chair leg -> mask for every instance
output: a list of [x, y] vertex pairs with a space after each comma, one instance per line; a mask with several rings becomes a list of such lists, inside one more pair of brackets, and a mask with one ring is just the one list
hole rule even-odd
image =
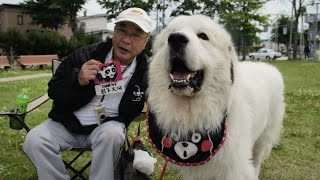
[[85, 178], [82, 173], [89, 167], [90, 167], [91, 163], [91, 161], [90, 161], [84, 166], [79, 170], [78, 170], [71, 165], [86, 151], [80, 151], [69, 163], [64, 160], [63, 161], [67, 169], [70, 169], [74, 174], [71, 179], [73, 180], [77, 178], [78, 177], [79, 177], [84, 180], [87, 180], [86, 176]]
[[77, 174], [76, 174], [70, 179], [72, 180], [77, 179], [75, 178], [79, 176], [81, 179], [86, 180], [88, 179], [82, 175], [84, 174], [82, 174], [89, 166], [90, 168], [91, 162], [90, 160], [88, 163], [79, 170]]

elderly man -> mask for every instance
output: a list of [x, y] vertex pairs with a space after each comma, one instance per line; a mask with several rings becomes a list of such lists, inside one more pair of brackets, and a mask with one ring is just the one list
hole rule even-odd
[[50, 98], [53, 99], [53, 106], [49, 114], [49, 119], [33, 129], [28, 133], [23, 146], [24, 151], [29, 157], [37, 169], [37, 173], [40, 180], [47, 180], [68, 179], [70, 178], [61, 158], [60, 152], [66, 150], [76, 147], [91, 147], [92, 151], [92, 162], [90, 174], [90, 179], [95, 180], [110, 180], [114, 179], [113, 169], [125, 140], [126, 129], [134, 118], [139, 115], [144, 106], [146, 85], [147, 56], [144, 52], [149, 36], [151, 29], [151, 18], [147, 15], [145, 11], [139, 8], [130, 8], [120, 13], [116, 20], [116, 24], [113, 38], [107, 41], [90, 45], [79, 49], [69, 55], [61, 64], [48, 84], [49, 87], [48, 92]]

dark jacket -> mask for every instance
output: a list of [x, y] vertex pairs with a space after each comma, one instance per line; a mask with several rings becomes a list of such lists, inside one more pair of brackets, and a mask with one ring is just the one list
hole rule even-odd
[[[95, 59], [104, 63], [106, 57], [112, 46], [112, 40], [94, 44], [78, 49], [67, 57], [59, 66], [55, 74], [47, 85], [49, 86], [48, 93], [49, 97], [53, 100], [53, 106], [48, 116], [55, 121], [61, 122], [67, 129], [74, 133], [85, 134], [91, 133], [92, 131], [97, 125], [93, 125], [84, 127], [74, 115], [73, 112], [79, 109], [91, 101], [91, 100], [95, 95], [94, 82], [90, 81], [89, 85], [81, 86], [78, 81], [78, 74], [83, 64], [90, 59]], [[136, 69], [129, 82], [118, 107], [119, 115], [115, 120], [122, 122], [128, 127], [134, 118], [140, 114], [144, 106], [145, 98], [145, 91], [147, 87], [147, 57], [143, 51], [142, 53], [137, 56], [137, 64]], [[138, 97], [135, 95], [137, 91], [143, 92], [142, 96]]]

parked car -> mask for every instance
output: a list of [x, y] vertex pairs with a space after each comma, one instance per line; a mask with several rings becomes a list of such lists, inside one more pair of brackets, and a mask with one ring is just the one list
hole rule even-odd
[[261, 49], [256, 52], [250, 53], [249, 54], [249, 58], [253, 60], [255, 59], [259, 60], [263, 59], [267, 59], [268, 60], [272, 59], [276, 60], [274, 59], [281, 57], [281, 53], [279, 52], [274, 51], [276, 50], [270, 49]]

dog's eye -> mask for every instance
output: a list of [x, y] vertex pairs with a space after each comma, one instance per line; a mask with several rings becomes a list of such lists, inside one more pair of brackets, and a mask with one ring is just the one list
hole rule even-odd
[[204, 33], [200, 33], [196, 35], [198, 36], [198, 37], [204, 40], [209, 40], [208, 36]]

